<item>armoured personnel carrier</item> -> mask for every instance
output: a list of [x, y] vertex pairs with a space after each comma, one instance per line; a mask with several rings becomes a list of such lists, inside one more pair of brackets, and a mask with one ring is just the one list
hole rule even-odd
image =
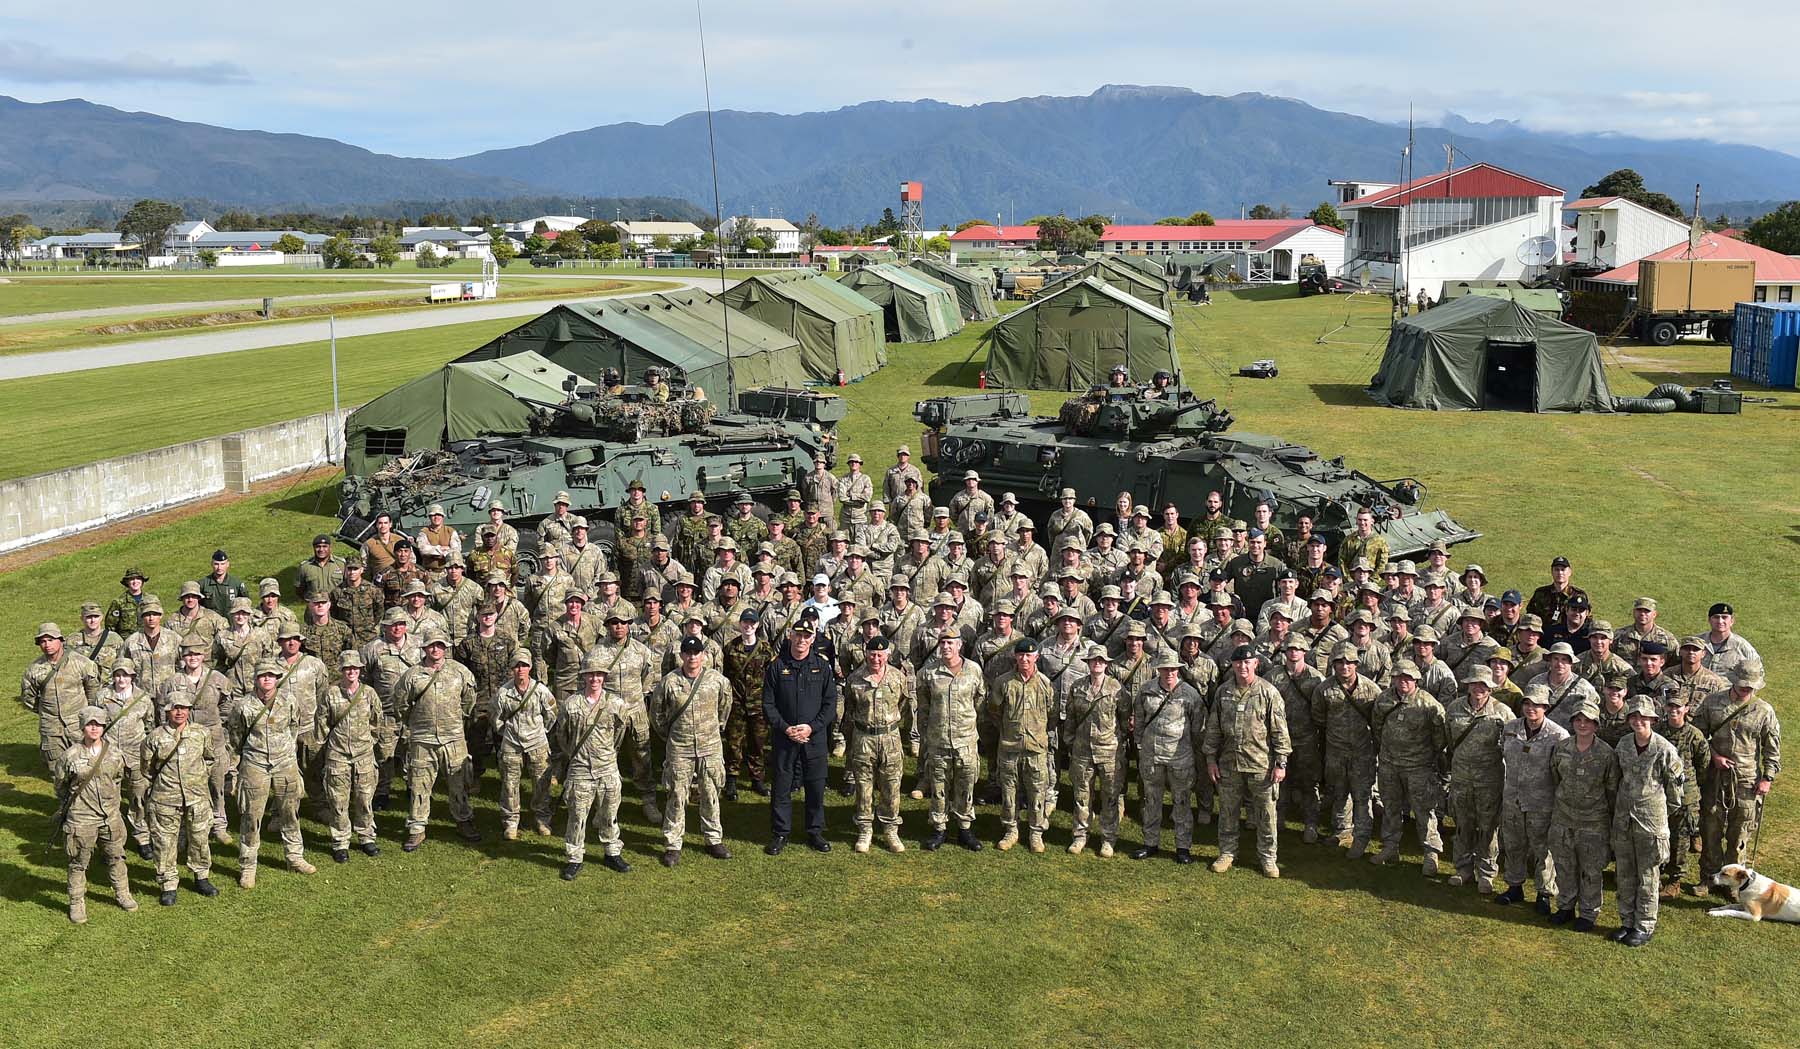
[[693, 490], [721, 502], [741, 491], [765, 497], [793, 486], [822, 456], [830, 466], [835, 460], [836, 425], [846, 411], [843, 400], [809, 391], [768, 388], [743, 391], [736, 412], [720, 412], [712, 402], [682, 395], [663, 402], [641, 387], [624, 387], [610, 393], [572, 398], [563, 403], [537, 402], [530, 434], [469, 440], [392, 459], [370, 476], [346, 476], [341, 489], [339, 538], [358, 543], [369, 534], [377, 511], [392, 513], [396, 529], [411, 534], [428, 523], [425, 512], [433, 504], [444, 506], [447, 523], [467, 535], [486, 522], [489, 504], [499, 500], [514, 525], [528, 525], [549, 514], [558, 491], [570, 492], [573, 513], [593, 518], [592, 541], [609, 548], [612, 538], [610, 511], [625, 502], [631, 482], [642, 482], [651, 502], [681, 502]]
[[1332, 546], [1354, 530], [1355, 514], [1364, 506], [1375, 512], [1376, 526], [1397, 558], [1422, 552], [1439, 539], [1452, 545], [1480, 537], [1442, 512], [1421, 509], [1425, 487], [1413, 478], [1378, 480], [1302, 446], [1270, 436], [1231, 431], [1232, 415], [1214, 401], [1175, 388], [1153, 398], [1136, 389], [1099, 388], [1065, 403], [1057, 419], [1032, 416], [1026, 395], [1003, 393], [943, 397], [917, 402], [913, 415], [926, 426], [921, 457], [936, 475], [929, 487], [934, 503], [944, 505], [961, 485], [964, 471], [977, 470], [988, 493], [1015, 492], [1024, 511], [1054, 509], [1061, 488], [1074, 488], [1082, 506], [1107, 511], [1119, 492], [1130, 492], [1135, 503], [1156, 508], [1173, 502], [1187, 519], [1202, 515], [1207, 492], [1221, 492], [1226, 516], [1249, 520], [1259, 499], [1275, 499], [1274, 523], [1290, 534], [1304, 513]]

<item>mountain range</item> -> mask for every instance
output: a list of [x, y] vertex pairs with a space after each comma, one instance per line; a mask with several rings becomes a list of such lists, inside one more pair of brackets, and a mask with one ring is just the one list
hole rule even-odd
[[[789, 115], [725, 110], [713, 114], [725, 212], [783, 215], [796, 221], [812, 212], [827, 224], [866, 223], [897, 202], [899, 181], [923, 181], [927, 227], [973, 218], [1016, 223], [1039, 213], [1104, 214], [1131, 222], [1206, 209], [1224, 217], [1258, 202], [1304, 211], [1334, 195], [1326, 179], [1394, 180], [1407, 131], [1387, 123], [1264, 94], [1207, 95], [1180, 88], [1112, 85], [1082, 97], [1042, 96], [965, 106], [932, 101], [868, 102], [831, 111]], [[712, 200], [705, 113], [690, 113], [663, 124], [619, 123], [562, 134], [540, 142], [450, 159], [395, 158], [324, 138], [220, 128], [72, 100], [35, 105], [0, 96], [0, 201], [96, 200], [158, 196], [257, 207], [347, 207], [394, 200], [505, 199], [548, 194]], [[1709, 214], [1723, 202], [1786, 200], [1800, 184], [1800, 158], [1756, 146], [1535, 131], [1512, 122], [1473, 123], [1449, 113], [1436, 126], [1416, 128], [1415, 171], [1436, 170], [1450, 144], [1460, 165], [1480, 159], [1559, 185], [1571, 196], [1615, 168], [1634, 167], [1649, 185], [1686, 203], [1700, 182]], [[693, 206], [670, 202], [663, 213], [686, 212]]]

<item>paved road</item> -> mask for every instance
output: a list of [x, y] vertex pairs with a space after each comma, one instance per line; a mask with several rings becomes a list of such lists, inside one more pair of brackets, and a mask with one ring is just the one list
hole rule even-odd
[[[328, 320], [276, 322], [264, 327], [115, 343], [101, 346], [0, 357], [0, 380], [64, 373], [164, 360], [220, 354], [327, 340], [331, 334]], [[335, 326], [339, 338], [390, 333], [498, 319], [538, 315], [557, 302], [584, 301], [594, 297], [591, 293], [561, 297], [442, 305], [418, 310], [341, 318]], [[717, 281], [709, 278], [632, 276], [631, 280], [655, 280], [671, 290], [700, 287], [716, 291]], [[579, 278], [591, 282], [596, 277]]]

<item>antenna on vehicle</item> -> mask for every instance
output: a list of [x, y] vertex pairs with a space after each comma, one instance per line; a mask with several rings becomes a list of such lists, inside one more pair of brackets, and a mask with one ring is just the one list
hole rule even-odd
[[706, 53], [701, 0], [695, 0], [707, 118], [709, 153], [713, 191], [715, 200], [715, 243], [719, 265], [721, 318], [723, 331], [727, 387], [726, 410], [734, 410], [737, 406], [734, 369], [731, 352], [729, 325], [730, 308], [723, 301], [727, 289], [727, 272], [722, 215], [713, 124], [713, 113], [710, 101], [710, 84]]

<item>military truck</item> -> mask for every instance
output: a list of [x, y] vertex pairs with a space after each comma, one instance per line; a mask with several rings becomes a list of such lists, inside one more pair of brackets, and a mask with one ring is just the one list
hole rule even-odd
[[1305, 513], [1333, 547], [1352, 530], [1359, 509], [1370, 508], [1395, 557], [1423, 553], [1433, 542], [1462, 543], [1480, 537], [1442, 512], [1423, 510], [1425, 486], [1414, 478], [1379, 480], [1278, 437], [1233, 431], [1230, 411], [1187, 390], [1170, 390], [1155, 398], [1135, 389], [1100, 388], [1065, 403], [1057, 419], [1032, 416], [1026, 395], [1007, 393], [939, 397], [915, 403], [914, 416], [926, 426], [921, 457], [936, 475], [929, 486], [934, 503], [945, 504], [961, 486], [964, 471], [978, 470], [985, 491], [1014, 491], [1024, 512], [1053, 510], [1062, 487], [1074, 488], [1081, 506], [1110, 515], [1116, 495], [1128, 491], [1135, 503], [1156, 508], [1173, 502], [1188, 519], [1204, 512], [1207, 492], [1220, 491], [1227, 516], [1249, 520], [1258, 500], [1275, 500], [1274, 524], [1290, 533]]
[[[696, 489], [721, 505], [742, 491], [771, 502], [810, 471], [816, 459], [835, 462], [837, 425], [847, 408], [840, 398], [803, 390], [764, 388], [741, 392], [737, 412], [719, 412], [711, 401], [681, 396], [662, 402], [646, 387], [619, 387], [610, 392], [574, 396], [562, 403], [538, 402], [529, 435], [468, 440], [395, 458], [368, 476], [345, 476], [340, 493], [340, 538], [356, 544], [370, 533], [374, 514], [384, 510], [393, 515], [396, 528], [410, 534], [428, 523], [425, 512], [434, 503], [446, 509], [446, 522], [468, 536], [486, 520], [490, 503], [501, 502], [514, 525], [528, 526], [550, 513], [558, 491], [570, 492], [573, 512], [593, 519], [590, 540], [608, 549], [612, 543], [611, 511], [626, 501], [630, 484], [641, 481], [653, 503], [680, 503]], [[529, 546], [526, 527], [520, 527], [522, 546]]]

